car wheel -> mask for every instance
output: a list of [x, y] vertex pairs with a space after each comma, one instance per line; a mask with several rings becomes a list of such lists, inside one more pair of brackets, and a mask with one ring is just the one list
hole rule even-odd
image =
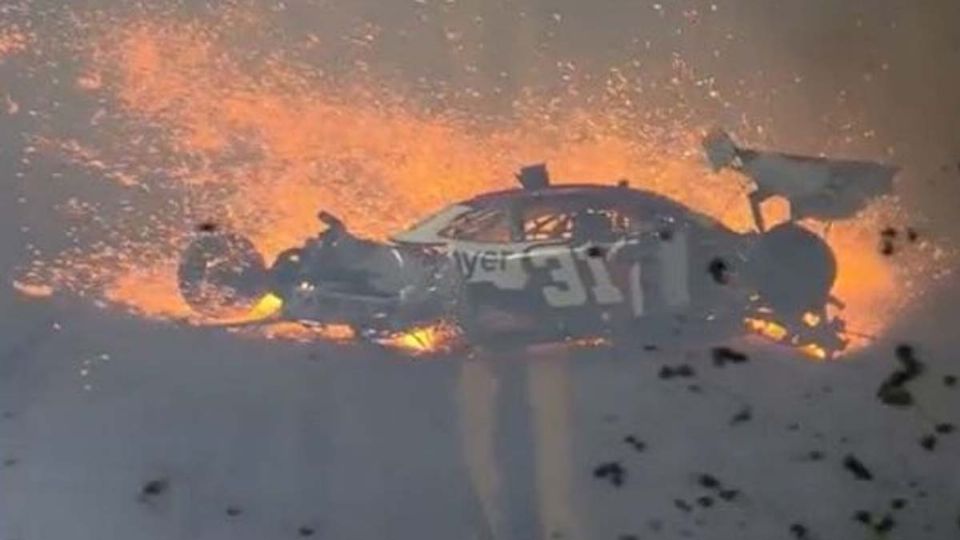
[[751, 254], [749, 269], [754, 284], [764, 304], [782, 316], [793, 316], [809, 311], [819, 312], [828, 302], [837, 274], [837, 261], [829, 245], [815, 233], [794, 223], [788, 222], [771, 229], [761, 236]]
[[271, 291], [282, 298], [286, 298], [286, 292], [290, 290], [298, 284], [302, 274], [301, 270], [302, 266], [302, 250], [298, 248], [294, 248], [283, 251], [279, 254], [271, 267], [269, 271], [270, 285]]
[[267, 290], [267, 274], [263, 258], [249, 239], [234, 233], [215, 232], [201, 234], [192, 241], [182, 254], [178, 270], [178, 283], [181, 296], [194, 311], [207, 316], [220, 317], [239, 316], [249, 311]]

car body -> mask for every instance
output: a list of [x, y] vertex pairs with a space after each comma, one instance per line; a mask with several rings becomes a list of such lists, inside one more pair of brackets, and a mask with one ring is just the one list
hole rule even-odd
[[328, 229], [302, 246], [283, 252], [268, 270], [249, 242], [229, 233], [206, 231], [186, 250], [180, 270], [181, 289], [189, 304], [202, 310], [211, 300], [198, 292], [210, 284], [229, 285], [228, 303], [269, 293], [283, 301], [279, 318], [313, 324], [347, 324], [371, 338], [437, 320], [453, 321], [470, 343], [491, 348], [597, 337], [627, 340], [649, 346], [721, 340], [746, 332], [745, 321], [760, 321], [786, 329], [785, 341], [800, 346], [817, 343], [830, 355], [843, 348], [841, 321], [825, 316], [837, 267], [831, 250], [817, 235], [791, 222], [762, 233], [738, 234], [713, 219], [661, 195], [627, 186], [586, 184], [551, 185], [542, 166], [527, 167], [520, 176], [523, 187], [485, 194], [448, 206], [383, 243], [356, 237], [333, 215], [320, 214]]

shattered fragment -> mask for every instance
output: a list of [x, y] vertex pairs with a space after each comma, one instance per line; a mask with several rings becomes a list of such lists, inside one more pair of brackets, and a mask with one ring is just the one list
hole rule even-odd
[[894, 371], [882, 384], [877, 393], [878, 398], [885, 404], [896, 407], [908, 407], [914, 404], [913, 396], [905, 386], [925, 372], [925, 366], [916, 358], [914, 348], [906, 343], [896, 346], [895, 353], [898, 360], [902, 364], [902, 369]]
[[140, 501], [145, 502], [155, 498], [161, 495], [169, 489], [169, 481], [165, 479], [161, 478], [148, 481], [142, 486], [140, 494]]
[[737, 499], [740, 495], [740, 491], [736, 489], [726, 489], [719, 491], [718, 495], [723, 501], [730, 502]]
[[713, 476], [709, 474], [700, 474], [697, 479], [699, 485], [707, 489], [717, 489], [721, 487], [721, 484], [719, 480]]
[[594, 477], [600, 479], [608, 479], [612, 485], [619, 488], [625, 483], [626, 471], [619, 462], [608, 462], [599, 465], [594, 469], [593, 474]]
[[903, 366], [907, 374], [912, 377], [916, 377], [923, 373], [924, 369], [924, 365], [916, 358], [914, 347], [908, 344], [901, 344], [896, 347], [895, 352], [897, 358]]
[[872, 514], [868, 511], [864, 510], [859, 510], [854, 515], [854, 520], [855, 520], [866, 525], [872, 524], [873, 520]]
[[712, 349], [712, 356], [715, 367], [723, 367], [727, 364], [739, 364], [747, 362], [749, 358], [746, 354], [728, 347], [716, 347]]
[[748, 406], [742, 409], [736, 414], [733, 417], [730, 422], [730, 425], [735, 425], [747, 422], [752, 419], [752, 408]]
[[725, 285], [729, 283], [729, 265], [721, 258], [717, 257], [710, 261], [708, 268], [708, 272], [716, 283], [721, 285]]
[[951, 423], [941, 423], [935, 426], [935, 431], [939, 434], [944, 435], [953, 433], [955, 430], [955, 426]]
[[882, 255], [887, 256], [891, 256], [895, 254], [895, 248], [892, 242], [888, 240], [884, 240], [881, 245], [880, 251]]
[[887, 533], [893, 530], [896, 526], [896, 522], [891, 514], [887, 514], [876, 524], [874, 525], [874, 529], [877, 533], [882, 535]]
[[790, 531], [794, 538], [798, 540], [808, 540], [810, 537], [808, 528], [804, 525], [799, 523], [795, 523], [790, 526]]
[[691, 378], [695, 376], [695, 372], [693, 368], [686, 364], [682, 364], [675, 367], [665, 366], [662, 367], [658, 375], [660, 379], [668, 380], [674, 378]]
[[142, 492], [145, 495], [157, 495], [161, 493], [166, 490], [167, 486], [167, 480], [152, 480], [144, 485]]
[[645, 443], [634, 436], [630, 435], [624, 438], [624, 442], [634, 448], [638, 452], [643, 452], [646, 448], [646, 443]]
[[846, 469], [852, 473], [857, 480], [866, 481], [871, 481], [874, 477], [871, 471], [857, 458], [853, 454], [849, 454], [843, 459], [843, 464]]
[[593, 258], [604, 258], [606, 255], [606, 251], [600, 246], [591, 246], [587, 248], [586, 253], [587, 256]]
[[695, 372], [693, 368], [689, 365], [685, 364], [682, 364], [677, 367], [675, 372], [678, 377], [685, 378], [690, 378], [695, 376]]

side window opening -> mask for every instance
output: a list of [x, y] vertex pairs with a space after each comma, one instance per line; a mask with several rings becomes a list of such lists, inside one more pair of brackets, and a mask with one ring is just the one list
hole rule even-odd
[[573, 231], [573, 216], [568, 213], [561, 213], [545, 213], [528, 217], [523, 220], [523, 238], [527, 241], [536, 241], [560, 239], [568, 239], [572, 237]]
[[471, 211], [457, 218], [449, 225], [439, 232], [439, 236], [452, 239], [490, 243], [509, 243], [511, 239], [511, 232], [507, 214], [504, 210], [497, 208], [485, 208]]
[[525, 241], [570, 240], [575, 239], [605, 241], [617, 236], [628, 234], [637, 226], [638, 220], [632, 213], [623, 211], [608, 203], [585, 200], [579, 197], [571, 197], [567, 199], [538, 201], [527, 205], [522, 212], [523, 237]]

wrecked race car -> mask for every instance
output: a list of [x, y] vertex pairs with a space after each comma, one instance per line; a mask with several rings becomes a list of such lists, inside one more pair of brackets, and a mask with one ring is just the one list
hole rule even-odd
[[470, 345], [488, 348], [517, 347], [538, 343], [600, 338], [652, 347], [716, 342], [747, 333], [751, 325], [774, 325], [784, 330], [778, 341], [797, 347], [815, 347], [829, 358], [845, 348], [843, 320], [826, 314], [838, 268], [833, 252], [818, 235], [790, 221], [763, 232], [741, 234], [668, 198], [625, 185], [551, 184], [544, 165], [523, 168], [518, 189], [483, 194], [446, 208], [382, 243], [356, 237], [334, 215], [319, 214], [326, 229], [300, 246], [281, 253], [269, 268], [249, 239], [210, 227], [200, 232], [183, 253], [178, 275], [182, 296], [195, 311], [214, 316], [227, 310], [250, 309], [270, 297], [277, 307], [266, 321], [295, 321], [310, 325], [350, 325], [357, 335], [373, 338], [439, 320], [452, 322]]

